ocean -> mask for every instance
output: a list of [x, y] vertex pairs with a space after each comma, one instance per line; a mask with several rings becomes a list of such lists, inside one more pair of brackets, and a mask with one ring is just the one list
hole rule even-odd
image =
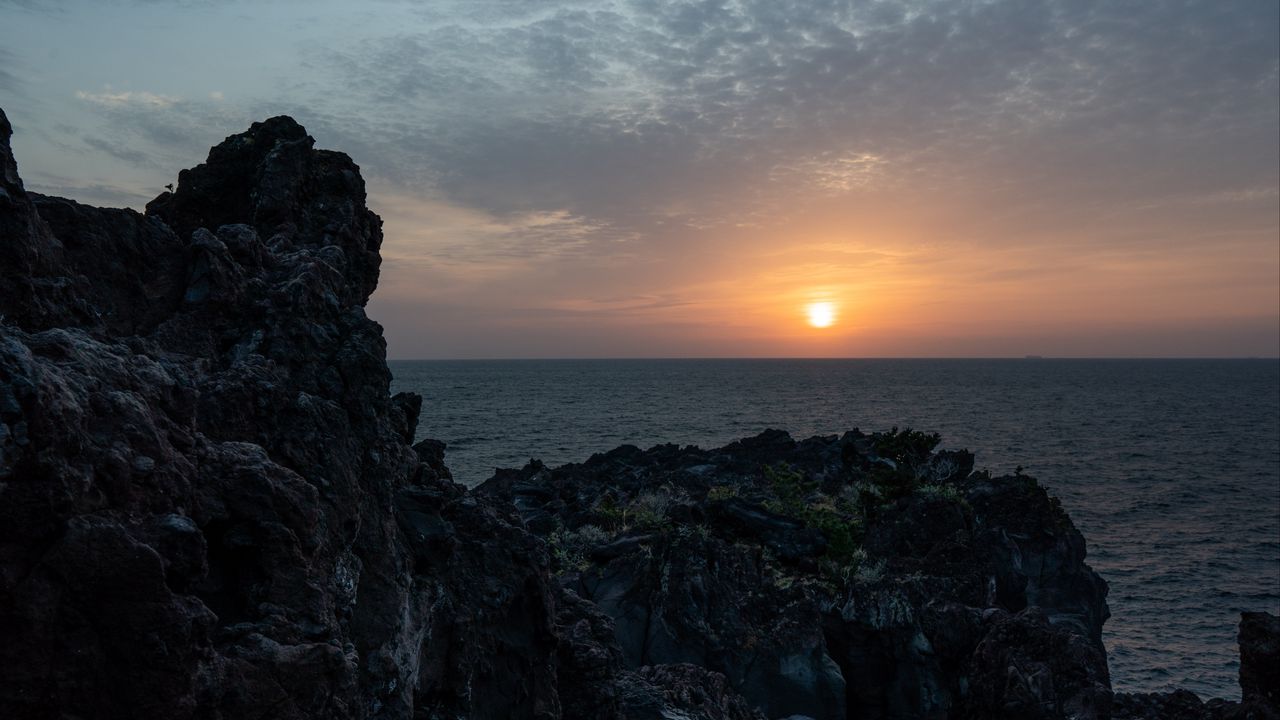
[[519, 467], [533, 457], [552, 465], [578, 461], [625, 443], [645, 447], [667, 442], [713, 447], [771, 428], [787, 429], [796, 439], [859, 428], [867, 432], [905, 426], [942, 433], [942, 448], [967, 448], [977, 454], [977, 467], [1004, 474], [1021, 465], [1059, 498], [1087, 539], [1090, 564], [1109, 582], [1111, 615], [1104, 633], [1115, 689], [1136, 692], [1186, 688], [1204, 697], [1239, 698], [1236, 626], [1241, 610], [1280, 612], [1280, 360], [875, 360], [568, 360], [392, 362], [393, 391], [412, 390], [426, 399], [417, 435], [447, 442], [446, 461], [458, 481], [471, 487], [490, 477], [495, 467]]

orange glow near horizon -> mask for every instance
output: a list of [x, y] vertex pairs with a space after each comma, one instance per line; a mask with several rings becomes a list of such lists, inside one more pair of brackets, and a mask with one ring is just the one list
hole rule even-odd
[[[859, 207], [855, 224], [846, 206], [826, 197], [793, 197], [804, 217], [763, 215], [752, 224], [670, 230], [676, 241], [660, 250], [643, 248], [644, 238], [618, 243], [619, 255], [579, 254], [578, 246], [532, 245], [542, 255], [518, 251], [550, 222], [565, 223], [562, 216], [492, 216], [446, 204], [432, 204], [388, 191], [370, 196], [385, 219], [385, 268], [372, 307], [393, 342], [393, 357], [939, 357], [1272, 355], [1275, 351], [1275, 308], [1280, 249], [1265, 227], [1211, 243], [1192, 242], [1198, 229], [1181, 215], [1107, 220], [1106, 228], [1063, 226], [1034, 236], [1018, 235], [986, 215], [971, 215], [971, 202], [931, 206], [939, 217], [921, 216], [883, 196], [875, 209]], [[1176, 246], [1123, 247], [1115, 237], [1141, 226], [1184, 241]]]

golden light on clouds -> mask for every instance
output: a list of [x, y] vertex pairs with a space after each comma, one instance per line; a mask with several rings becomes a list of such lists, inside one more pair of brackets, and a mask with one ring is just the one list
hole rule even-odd
[[[361, 168], [370, 207], [384, 219], [380, 283], [367, 312], [384, 325], [391, 357], [711, 357], [1274, 356], [1280, 353], [1280, 177], [1277, 171], [1276, 7], [1273, 3], [1059, 3], [1050, 14], [1011, 0], [983, 3], [980, 23], [967, 3], [931, 3], [925, 33], [916, 0], [805, 5], [805, 12], [777, 13], [775, 3], [722, 3], [692, 23], [672, 21], [675, 3], [619, 0], [608, 13], [581, 13], [577, 0], [534, 3], [380, 3], [377, 14], [347, 2], [308, 20], [305, 44], [333, 50], [314, 57], [281, 46], [298, 21], [272, 4], [203, 3], [208, 11], [165, 15], [172, 32], [151, 32], [152, 3], [69, 3], [66, 12], [6, 12], [0, 27], [0, 101], [24, 93], [27, 101], [7, 108], [23, 178], [33, 190], [105, 206], [142, 206], [218, 141], [271, 113], [292, 112], [323, 148], [350, 153]], [[157, 42], [216, 50], [229, 33], [239, 38], [233, 73]], [[21, 58], [38, 59], [46, 83], [4, 72]], [[715, 57], [669, 51], [694, 40]], [[1011, 29], [1034, 19], [1033, 43]], [[101, 65], [130, 82], [105, 85]], [[423, 77], [423, 67], [466, 69]], [[93, 52], [46, 52], [51, 43]], [[769, 37], [768, 62], [761, 63], [760, 37]], [[103, 38], [103, 17], [122, 28]], [[1170, 54], [1168, 37], [1185, 40]]]
[[833, 302], [811, 302], [806, 308], [806, 313], [808, 322], [812, 327], [819, 328], [827, 328], [834, 324], [836, 317], [836, 308]]

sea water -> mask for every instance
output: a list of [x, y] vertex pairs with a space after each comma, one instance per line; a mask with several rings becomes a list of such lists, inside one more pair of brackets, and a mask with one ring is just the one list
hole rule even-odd
[[1059, 497], [1088, 542], [1089, 563], [1109, 582], [1111, 615], [1104, 632], [1115, 689], [1152, 692], [1181, 686], [1205, 697], [1238, 698], [1236, 630], [1240, 610], [1280, 611], [1280, 361], [1274, 360], [633, 360], [393, 361], [393, 390], [415, 391], [426, 398], [417, 435], [447, 442], [446, 461], [460, 483], [475, 486], [499, 467], [519, 467], [533, 457], [552, 465], [577, 461], [625, 443], [645, 447], [667, 442], [713, 447], [771, 428], [785, 429], [798, 438], [859, 428], [867, 432], [905, 426], [942, 433], [944, 448], [967, 448], [977, 454], [977, 467], [1005, 474], [1020, 465]]

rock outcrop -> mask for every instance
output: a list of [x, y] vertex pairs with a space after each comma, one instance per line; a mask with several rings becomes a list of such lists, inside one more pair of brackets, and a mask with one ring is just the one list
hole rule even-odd
[[[1085, 542], [1061, 508], [1032, 478], [975, 473], [970, 453], [935, 451], [936, 437], [910, 431], [795, 439], [775, 430], [710, 451], [691, 447], [619, 448], [581, 464], [502, 471], [475, 492], [452, 483], [439, 441], [413, 443], [422, 399], [406, 392], [391, 397], [381, 329], [363, 311], [380, 271], [381, 220], [367, 209], [360, 171], [347, 155], [320, 149], [293, 119], [276, 117], [226, 139], [142, 213], [91, 207], [25, 190], [8, 143], [12, 129], [0, 115], [0, 718], [595, 718], [625, 720], [812, 718], [1108, 718], [1113, 701], [1101, 639], [1107, 585], [1085, 564]], [[1249, 712], [1211, 717], [1274, 717], [1275, 619], [1256, 616], [1242, 623], [1244, 705], [1201, 703], [1193, 696], [1119, 696], [1117, 717], [1153, 717], [1162, 712]]]
[[[0, 397], [4, 397], [0, 519], [0, 625], [7, 640], [0, 652], [0, 704], [6, 716], [359, 717], [414, 704], [406, 659], [418, 656], [416, 633], [430, 631], [429, 594], [414, 593], [410, 556], [392, 509], [422, 465], [403, 439], [409, 419], [389, 395], [380, 331], [362, 310], [377, 275], [380, 220], [365, 208], [358, 168], [342, 154], [314, 150], [301, 126], [278, 117], [224, 142], [146, 215], [126, 210], [106, 210], [24, 192], [9, 154], [7, 120], [0, 135], [5, 151], [4, 255], [24, 262], [5, 266], [0, 337]], [[197, 226], [188, 219], [209, 206], [245, 214], [208, 217], [227, 221]], [[203, 182], [212, 175], [235, 185]]]
[[561, 717], [565, 706], [613, 707], [617, 717], [651, 717], [704, 703], [710, 718], [753, 717], [719, 677], [700, 668], [631, 670], [590, 661], [593, 647], [609, 656], [608, 621], [581, 604], [565, 603], [549, 572], [545, 543], [525, 531], [509, 506], [469, 496], [449, 480], [438, 442], [411, 446], [421, 398], [391, 395], [381, 330], [362, 309], [379, 276], [380, 219], [367, 209], [359, 168], [342, 153], [317, 150], [303, 128], [287, 117], [273, 118], [223, 142], [142, 213], [90, 207], [25, 191], [10, 149], [8, 120], [0, 112], [0, 638], [0, 717], [77, 717], [256, 718]]
[[969, 453], [933, 452], [937, 437], [909, 431], [794, 439], [776, 430], [714, 450], [663, 445], [645, 452], [629, 446], [554, 470], [533, 462], [520, 471], [502, 471], [477, 490], [513, 502], [530, 528], [547, 538], [560, 582], [610, 616], [627, 665], [689, 663], [715, 670], [769, 717], [1041, 717], [1108, 718], [1111, 692], [1100, 638], [1107, 586], [1084, 563], [1084, 542], [1063, 511], [1031, 478], [975, 474]]
[[1263, 612], [1244, 612], [1239, 627], [1238, 640], [1240, 647], [1240, 670], [1239, 674], [1243, 703], [1269, 707], [1280, 717], [1280, 617]]

